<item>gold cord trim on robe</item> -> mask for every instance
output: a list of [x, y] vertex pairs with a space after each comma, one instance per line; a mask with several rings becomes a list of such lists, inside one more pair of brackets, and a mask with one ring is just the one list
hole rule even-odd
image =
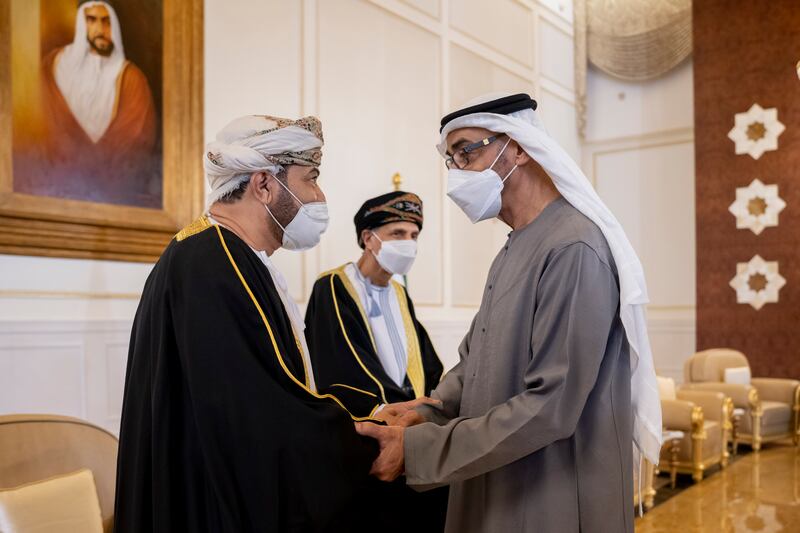
[[[345, 272], [346, 264], [334, 269], [326, 272], [320, 275], [318, 279], [321, 279], [333, 275], [338, 276], [343, 285], [358, 309], [368, 333], [375, 353], [377, 354], [377, 348], [366, 313], [359, 296], [349, 277]], [[353, 265], [357, 268], [357, 265]]]
[[[320, 399], [331, 399], [335, 402], [355, 421], [376, 421], [370, 417], [359, 417], [353, 416], [341, 401], [331, 394], [320, 394], [313, 391], [296, 378], [292, 372], [288, 369], [277, 344], [273, 331], [265, 314], [240, 271], [227, 246], [226, 242], [218, 225], [213, 225], [216, 230], [222, 246], [236, 274], [257, 310], [262, 321], [265, 326], [280, 366], [289, 378], [293, 382], [313, 397]], [[200, 217], [205, 218], [208, 223], [207, 217]]]
[[309, 374], [305, 358], [305, 353], [303, 349], [300, 341], [294, 331], [294, 327], [290, 324], [295, 342], [299, 352], [301, 356], [301, 360], [303, 365], [305, 385], [310, 388]]
[[[383, 403], [388, 403], [386, 399], [384, 389], [382, 383], [367, 369], [351, 342], [342, 321], [337, 297], [335, 292], [334, 281], [336, 274], [335, 272], [329, 277], [332, 297], [337, 317], [342, 332], [351, 352], [362, 369], [376, 384], [378, 386], [380, 393], [380, 397]], [[357, 299], [355, 303], [359, 303]]]
[[336, 383], [337, 384], [332, 384], [331, 387], [342, 387], [367, 395], [377, 398], [377, 395], [371, 392], [360, 389], [349, 385]]
[[407, 375], [417, 398], [425, 396], [425, 376], [422, 362], [420, 345], [413, 319], [411, 315], [406, 297], [405, 290], [401, 284], [393, 280], [392, 283], [396, 292], [401, 313], [406, 334], [407, 344]]

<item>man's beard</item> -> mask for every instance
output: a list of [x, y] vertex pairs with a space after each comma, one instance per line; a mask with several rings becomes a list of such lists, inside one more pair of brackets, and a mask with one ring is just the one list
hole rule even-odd
[[[287, 191], [281, 187], [274, 205], [269, 208], [273, 215], [280, 225], [285, 229], [293, 219], [299, 210], [294, 199]], [[280, 242], [282, 242], [282, 229], [276, 224], [272, 226], [273, 236]]]
[[106, 57], [110, 56], [113, 51], [114, 47], [113, 41], [108, 41], [108, 45], [104, 48], [98, 47], [95, 43], [96, 40], [100, 38], [100, 37], [91, 38], [87, 37], [87, 40], [93, 50], [99, 55]]

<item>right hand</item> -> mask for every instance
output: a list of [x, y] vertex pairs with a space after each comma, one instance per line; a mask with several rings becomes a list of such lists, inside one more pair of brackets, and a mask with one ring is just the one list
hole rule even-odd
[[442, 401], [426, 397], [422, 397], [410, 401], [387, 404], [377, 413], [372, 418], [384, 421], [387, 425], [407, 427], [421, 423], [425, 421], [424, 417], [413, 410], [420, 405], [431, 405], [440, 406]]

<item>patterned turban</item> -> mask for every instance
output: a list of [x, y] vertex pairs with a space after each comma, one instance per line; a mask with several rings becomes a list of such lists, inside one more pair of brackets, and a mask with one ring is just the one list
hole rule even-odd
[[233, 120], [218, 133], [215, 140], [207, 145], [204, 161], [205, 173], [211, 189], [208, 200], [209, 206], [236, 188], [244, 181], [248, 180], [253, 172], [268, 172], [275, 175], [285, 166], [290, 165], [319, 166], [322, 154], [323, 139], [321, 122], [316, 117], [310, 116], [295, 120], [263, 115], [247, 115]]

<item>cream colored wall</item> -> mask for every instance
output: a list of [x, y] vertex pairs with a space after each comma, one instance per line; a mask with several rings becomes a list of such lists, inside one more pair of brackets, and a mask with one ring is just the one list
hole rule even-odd
[[[251, 112], [293, 117], [312, 113], [322, 118], [326, 138], [321, 182], [330, 203], [332, 223], [320, 246], [307, 253], [278, 252], [274, 260], [288, 277], [294, 297], [304, 302], [318, 273], [359, 256], [351, 217], [364, 199], [391, 190], [391, 176], [398, 171], [404, 178], [403, 188], [419, 193], [425, 203], [426, 224], [420, 240], [420, 257], [408, 281], [420, 315], [448, 368], [457, 360], [456, 349], [476, 309], [490, 261], [504, 240], [508, 229], [496, 221], [473, 226], [445, 196], [445, 168], [435, 149], [439, 119], [446, 111], [479, 94], [490, 91], [526, 91], [535, 95], [547, 127], [577, 160], [582, 152], [575, 129], [570, 0], [297, 0], [205, 0], [205, 136], [208, 141], [231, 118]], [[139, 294], [151, 265], [95, 261], [0, 256], [0, 412], [53, 412], [86, 418], [114, 431], [118, 426], [129, 333]]]
[[[420, 194], [425, 204], [425, 227], [421, 235], [419, 258], [409, 277], [410, 291], [447, 367], [457, 362], [456, 347], [475, 312], [489, 265], [509, 229], [497, 221], [474, 225], [446, 198], [445, 168], [434, 147], [438, 139], [438, 119], [450, 109], [479, 94], [492, 91], [525, 91], [536, 95], [545, 123], [576, 159], [580, 159], [580, 145], [575, 131], [571, 2], [494, 0], [489, 10], [483, 0], [305, 0], [301, 2], [261, 2], [250, 8], [252, 16], [241, 17], [241, 10], [254, 3], [241, 0], [231, 2], [206, 1], [207, 39], [207, 62], [217, 70], [206, 78], [206, 136], [208, 140], [230, 118], [246, 112], [292, 115], [316, 114], [322, 119], [326, 142], [319, 181], [327, 196], [332, 223], [320, 246], [302, 255], [280, 250], [274, 259], [288, 276], [293, 296], [304, 302], [318, 273], [359, 257], [352, 216], [365, 199], [391, 190], [391, 178], [397, 171], [404, 177], [403, 188]], [[243, 54], [248, 56], [247, 68], [226, 58]], [[282, 28], [276, 36], [269, 33], [271, 27]]]
[[627, 83], [616, 80], [592, 68], [588, 76], [588, 109], [587, 138], [583, 145], [583, 167], [601, 196], [623, 225], [644, 266], [651, 302], [648, 308], [649, 330], [657, 371], [682, 382], [682, 363], [695, 350], [695, 248], [693, 98], [692, 64], [688, 61], [661, 78], [643, 83]]

